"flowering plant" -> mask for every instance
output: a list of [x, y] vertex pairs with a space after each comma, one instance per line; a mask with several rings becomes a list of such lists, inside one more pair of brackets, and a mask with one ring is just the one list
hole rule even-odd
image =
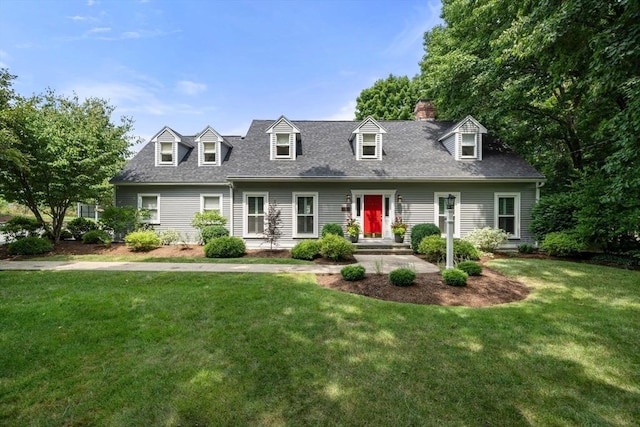
[[346, 226], [346, 230], [348, 235], [354, 237], [358, 236], [360, 233], [360, 226], [356, 220], [356, 219], [349, 215], [347, 219]]
[[398, 235], [403, 235], [406, 233], [407, 227], [408, 229], [407, 224], [405, 224], [400, 216], [397, 216], [391, 226], [393, 234]]

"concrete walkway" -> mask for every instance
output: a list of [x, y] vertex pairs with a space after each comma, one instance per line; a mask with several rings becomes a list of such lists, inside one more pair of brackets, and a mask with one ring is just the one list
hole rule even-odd
[[[71, 270], [140, 271], [217, 272], [249, 272], [272, 273], [303, 273], [326, 274], [339, 274], [343, 265], [323, 265], [259, 264], [173, 263], [137, 262], [100, 262], [78, 261], [0, 261], [0, 270], [43, 270], [66, 271]], [[375, 273], [379, 271], [386, 273], [398, 268], [411, 268], [417, 273], [434, 273], [439, 271], [438, 267], [412, 255], [360, 255], [356, 254], [355, 257], [359, 264], [364, 266], [368, 273]]]

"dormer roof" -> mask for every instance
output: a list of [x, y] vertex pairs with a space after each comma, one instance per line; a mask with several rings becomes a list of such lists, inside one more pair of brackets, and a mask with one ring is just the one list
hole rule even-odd
[[[438, 140], [441, 141], [447, 138], [454, 133], [458, 132], [481, 133], [485, 134], [488, 133], [487, 129], [479, 122], [475, 118], [469, 115], [463, 119], [455, 124], [446, 131]], [[475, 128], [474, 132], [471, 132], [466, 129], [464, 129], [468, 124], [472, 124]]]
[[[287, 119], [283, 114], [279, 119], [274, 122], [265, 132], [269, 134], [280, 131], [281, 128], [283, 132], [294, 133], [299, 134], [300, 130]], [[289, 129], [285, 132], [284, 130], [283, 125], [284, 125]]]
[[194, 137], [194, 142], [199, 143], [204, 135], [208, 132], [212, 133], [214, 135], [218, 142], [220, 142], [224, 144], [230, 148], [233, 148], [229, 141], [225, 140], [225, 139], [222, 135], [209, 125], [208, 124], [205, 128]]
[[167, 126], [165, 126], [152, 137], [150, 141], [155, 143], [158, 139], [158, 137], [166, 132], [172, 135], [174, 139], [174, 142], [179, 143], [189, 148], [193, 148], [193, 144], [186, 140], [186, 138], [179, 133]]
[[388, 132], [378, 121], [376, 121], [373, 117], [369, 116], [362, 121], [361, 121], [359, 125], [353, 130], [349, 138], [349, 141], [353, 141], [353, 139], [357, 134], [362, 133], [379, 133], [383, 134]]

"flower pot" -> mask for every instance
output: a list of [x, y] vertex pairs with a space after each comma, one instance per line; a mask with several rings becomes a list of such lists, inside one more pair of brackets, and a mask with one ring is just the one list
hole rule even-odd
[[395, 242], [398, 243], [403, 243], [404, 241], [404, 235], [396, 234], [394, 234]]
[[352, 243], [357, 243], [359, 238], [359, 236], [358, 235], [354, 236], [349, 235], [348, 237], [349, 239]]

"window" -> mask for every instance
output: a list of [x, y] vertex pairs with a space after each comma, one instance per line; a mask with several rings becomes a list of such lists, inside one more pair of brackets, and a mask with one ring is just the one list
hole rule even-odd
[[244, 197], [245, 199], [245, 216], [246, 222], [245, 231], [245, 235], [254, 237], [258, 236], [262, 237], [262, 233], [264, 232], [265, 214], [265, 207], [268, 202], [268, 197], [267, 193], [245, 193]]
[[368, 134], [364, 133], [366, 134], [362, 134], [362, 158], [377, 158], [377, 153], [376, 134]]
[[291, 156], [290, 143], [290, 134], [282, 134], [278, 133], [280, 134], [276, 134], [276, 158], [288, 158]]
[[434, 198], [434, 210], [435, 214], [434, 223], [437, 224], [440, 229], [443, 236], [446, 236], [446, 227], [447, 211], [446, 207], [447, 203], [446, 201], [449, 194], [451, 194], [456, 197], [455, 202], [453, 216], [453, 233], [454, 237], [460, 237], [460, 193], [450, 192], [443, 192], [441, 193], [435, 193]]
[[495, 193], [495, 219], [496, 227], [504, 230], [509, 233], [509, 238], [520, 238], [520, 221], [519, 217], [520, 211], [520, 193]]
[[160, 163], [166, 164], [169, 163], [169, 164], [173, 163], [173, 143], [169, 143], [163, 142], [164, 143], [160, 143]]
[[206, 142], [202, 144], [203, 150], [203, 163], [206, 164], [215, 164], [216, 162], [216, 143], [214, 142]]
[[293, 193], [294, 207], [294, 237], [318, 237], [317, 224], [317, 203], [318, 193]]
[[156, 194], [138, 194], [138, 209], [144, 210], [148, 213], [148, 217], [143, 221], [153, 224], [160, 224], [160, 196]]
[[201, 212], [213, 211], [215, 210], [222, 214], [222, 195], [214, 195], [202, 194], [201, 197]]
[[477, 151], [476, 134], [462, 134], [461, 151], [461, 158], [477, 158]]

